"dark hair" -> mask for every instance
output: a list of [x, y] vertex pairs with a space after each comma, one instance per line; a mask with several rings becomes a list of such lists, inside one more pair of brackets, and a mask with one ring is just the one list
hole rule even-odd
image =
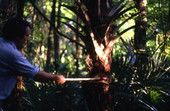
[[26, 28], [27, 26], [30, 27], [30, 23], [28, 21], [24, 20], [21, 18], [11, 18], [13, 19], [8, 19], [10, 20], [6, 21], [2, 30], [2, 37], [8, 40], [14, 41], [12, 40], [14, 40], [18, 37], [23, 38], [26, 32]]

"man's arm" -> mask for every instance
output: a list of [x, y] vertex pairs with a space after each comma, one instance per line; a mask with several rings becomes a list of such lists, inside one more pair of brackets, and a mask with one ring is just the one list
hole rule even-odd
[[45, 82], [54, 81], [59, 84], [63, 84], [65, 81], [65, 77], [62, 75], [56, 75], [41, 71], [40, 71], [32, 78], [35, 79], [37, 81], [41, 82]]

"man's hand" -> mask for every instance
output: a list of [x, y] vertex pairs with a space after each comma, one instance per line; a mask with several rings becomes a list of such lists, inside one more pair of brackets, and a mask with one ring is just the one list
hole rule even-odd
[[56, 75], [57, 77], [56, 81], [58, 84], [62, 84], [66, 82], [64, 81], [66, 81], [64, 76], [62, 75]]

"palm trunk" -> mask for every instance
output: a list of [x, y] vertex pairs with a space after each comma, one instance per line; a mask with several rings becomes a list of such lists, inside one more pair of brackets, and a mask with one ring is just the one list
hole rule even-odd
[[137, 52], [136, 54], [136, 58], [134, 66], [139, 67], [143, 64], [147, 63], [148, 59], [148, 55], [146, 51], [146, 35], [147, 19], [146, 15], [147, 13], [146, 7], [147, 3], [147, 0], [135, 0], [136, 5], [137, 9], [141, 12], [140, 13], [135, 22], [136, 22], [135, 27], [134, 43], [134, 48]]
[[112, 51], [113, 45], [115, 41], [111, 41], [108, 39], [104, 39], [105, 37], [106, 36], [106, 38], [110, 38], [112, 35], [112, 30], [110, 26], [109, 31], [110, 29], [109, 34], [105, 35], [106, 30], [106, 26], [104, 22], [106, 22], [105, 14], [107, 13], [107, 8], [108, 10], [109, 6], [105, 6], [109, 4], [108, 0], [90, 0], [92, 1], [88, 1], [87, 5], [89, 18], [90, 18], [92, 27], [91, 30], [93, 33], [93, 35], [89, 35], [92, 37], [91, 41], [88, 40], [86, 47], [87, 47], [87, 53], [86, 63], [88, 64], [89, 72], [89, 76], [92, 77], [105, 77], [109, 78], [106, 80], [102, 80], [90, 82], [85, 82], [83, 85], [84, 92], [89, 108], [90, 111], [111, 111], [112, 109], [112, 87], [111, 89], [112, 80], [110, 70], [112, 59], [111, 53]]
[[[97, 81], [89, 82], [84, 83], [83, 86], [85, 97], [87, 101], [89, 106], [89, 110], [92, 111], [111, 111], [112, 109], [112, 79], [110, 71], [111, 64], [112, 58], [111, 54], [106, 51], [101, 51], [104, 52], [100, 54], [95, 53], [91, 53], [87, 55], [87, 57], [86, 62], [89, 63], [89, 76], [92, 77], [106, 77], [109, 79], [105, 80], [101, 80]], [[102, 47], [96, 47], [95, 50], [102, 50]], [[104, 49], [112, 50], [112, 47], [108, 47]], [[94, 50], [93, 52], [95, 52]]]
[[110, 76], [112, 74], [108, 73], [110, 72], [110, 68], [111, 62], [107, 64], [104, 65], [102, 62], [111, 61], [111, 56], [107, 57], [107, 59], [101, 60], [98, 58], [94, 58], [95, 54], [92, 58], [94, 59], [91, 59], [89, 58], [90, 61], [87, 62], [91, 63], [89, 62], [93, 63], [93, 66], [91, 67], [90, 76], [93, 77], [97, 76], [102, 77], [108, 77], [108, 80], [102, 80], [90, 82], [85, 82], [83, 85], [83, 86], [85, 97], [88, 103], [89, 109], [91, 111], [111, 111], [112, 109], [112, 93], [111, 83], [112, 85], [112, 80]]
[[140, 16], [137, 18], [136, 23], [135, 31], [134, 42], [135, 49], [141, 51], [146, 51], [146, 30], [147, 20], [146, 15], [147, 13], [146, 8], [147, 0], [136, 0], [137, 9], [140, 11]]

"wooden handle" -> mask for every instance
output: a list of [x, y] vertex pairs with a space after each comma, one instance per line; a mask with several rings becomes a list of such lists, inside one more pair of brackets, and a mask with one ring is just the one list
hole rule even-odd
[[100, 78], [65, 78], [66, 81], [89, 81], [96, 80], [100, 80]]

